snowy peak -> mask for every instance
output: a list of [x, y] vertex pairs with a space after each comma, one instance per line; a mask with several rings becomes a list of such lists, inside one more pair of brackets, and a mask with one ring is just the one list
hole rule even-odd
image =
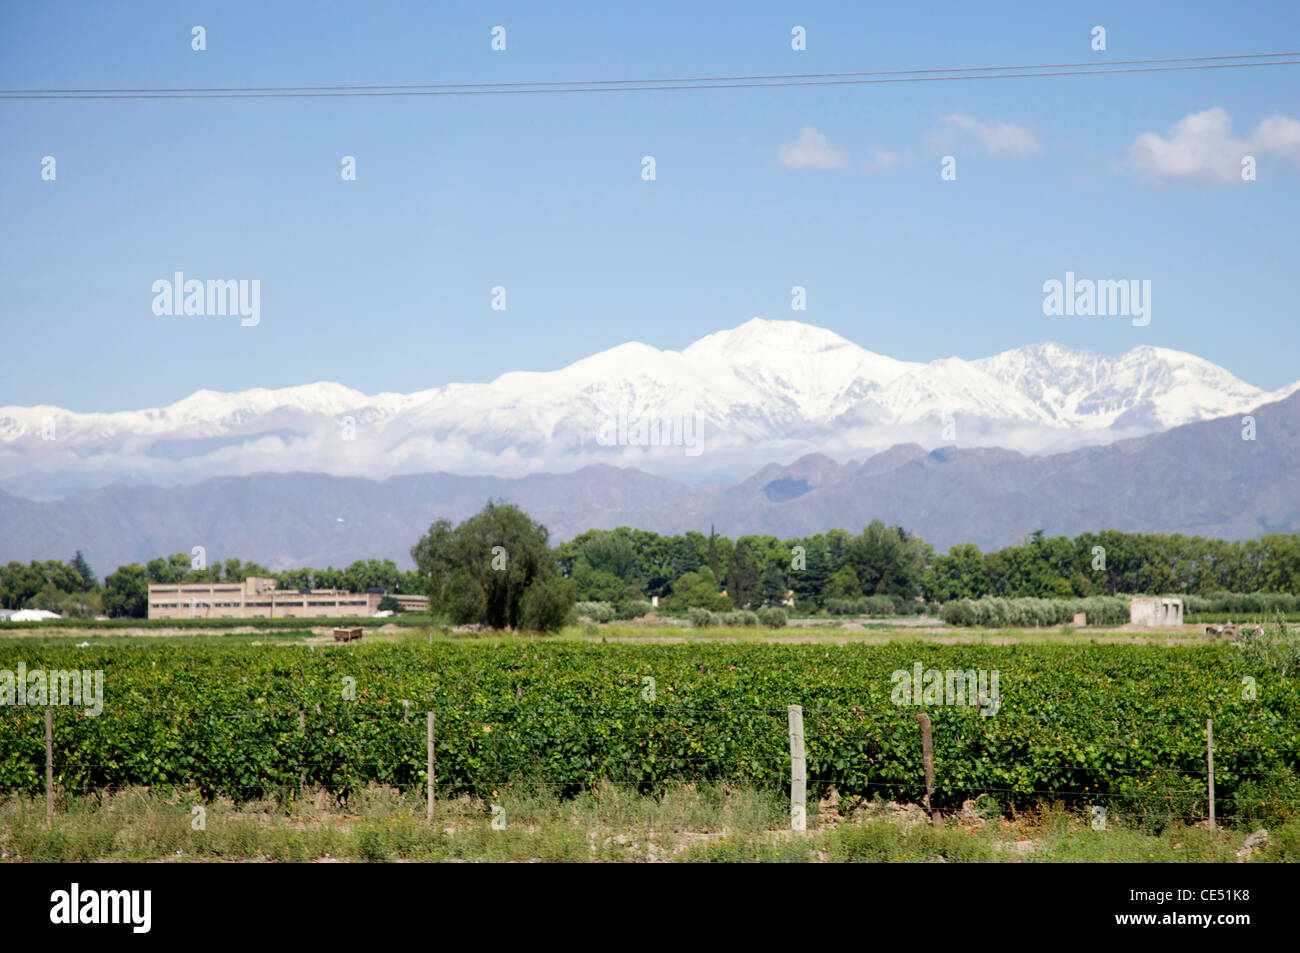
[[908, 442], [928, 451], [941, 446], [996, 446], [1031, 454], [1054, 452], [1247, 411], [1300, 390], [1300, 381], [1268, 395], [1206, 359], [1175, 350], [1143, 346], [1113, 358], [1041, 342], [973, 361], [949, 356], [926, 363], [902, 361], [871, 351], [829, 330], [794, 321], [757, 319], [705, 336], [678, 352], [630, 341], [549, 372], [508, 372], [487, 383], [450, 383], [417, 393], [368, 395], [334, 382], [226, 393], [202, 389], [167, 407], [114, 413], [77, 413], [46, 406], [0, 408], [0, 489], [48, 499], [51, 485], [65, 492], [118, 481], [171, 483], [264, 471], [306, 470], [373, 477], [432, 471], [510, 475], [607, 463], [706, 481], [733, 477], [815, 452], [844, 461]]
[[688, 346], [683, 352], [688, 358], [701, 359], [725, 354], [733, 361], [746, 362], [777, 351], [793, 354], [808, 355], [842, 349], [862, 351], [858, 346], [832, 331], [795, 321], [762, 319], [756, 317], [732, 329], [712, 333]]
[[1182, 351], [1141, 345], [1114, 359], [1049, 343], [1031, 345], [973, 362], [1001, 382], [1030, 398], [1050, 419], [1068, 427], [1110, 427], [1125, 419], [1148, 418], [1152, 427], [1166, 428], [1197, 420], [1221, 416], [1264, 401], [1268, 394], [1243, 382], [1216, 364]]

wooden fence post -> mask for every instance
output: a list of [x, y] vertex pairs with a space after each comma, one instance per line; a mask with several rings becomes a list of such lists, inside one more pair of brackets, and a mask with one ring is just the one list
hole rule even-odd
[[916, 718], [921, 727], [923, 763], [925, 776], [924, 808], [931, 816], [933, 825], [937, 828], [942, 827], [942, 822], [939, 812], [932, 807], [932, 798], [935, 777], [931, 721], [928, 713], [917, 713]]
[[1209, 828], [1212, 832], [1216, 829], [1215, 814], [1214, 771], [1212, 725], [1212, 719], [1207, 719], [1207, 752], [1208, 786]]
[[431, 710], [427, 715], [427, 819], [431, 824], [434, 818], [435, 796], [435, 715]]
[[791, 829], [795, 831], [806, 831], [806, 765], [802, 710], [801, 705], [789, 705], [788, 710], [789, 742], [791, 765], [791, 785], [790, 789], [791, 807]]
[[46, 810], [47, 828], [52, 828], [54, 813], [54, 790], [53, 755], [53, 711], [52, 707], [47, 707], [45, 713], [46, 792]]

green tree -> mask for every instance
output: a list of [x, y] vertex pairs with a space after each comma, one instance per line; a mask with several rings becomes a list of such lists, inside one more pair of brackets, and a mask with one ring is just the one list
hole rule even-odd
[[621, 603], [628, 598], [629, 584], [613, 573], [593, 568], [584, 557], [580, 557], [572, 573], [572, 577], [578, 601], [594, 601], [614, 603]]
[[847, 541], [844, 549], [845, 563], [853, 568], [865, 595], [891, 595], [903, 600], [912, 600], [919, 592], [923, 571], [934, 554], [931, 546], [897, 526], [886, 526], [881, 520], [874, 520], [860, 535]]
[[718, 535], [711, 524], [708, 545], [708, 565], [716, 579], [722, 577], [722, 569], [721, 558], [718, 546]]
[[6, 609], [20, 609], [45, 586], [45, 576], [34, 561], [29, 567], [16, 561], [10, 561], [0, 572], [0, 604]]
[[859, 598], [862, 594], [862, 588], [859, 580], [852, 567], [847, 565], [842, 567], [833, 574], [827, 583], [825, 591], [827, 597], [848, 599]]
[[822, 603], [829, 575], [828, 562], [824, 536], [820, 535], [790, 542], [788, 548], [790, 559], [794, 560], [794, 546], [803, 546], [802, 569], [792, 565], [789, 574], [789, 585], [795, 596], [796, 607], [812, 608]]
[[769, 563], [761, 574], [759, 585], [759, 598], [764, 606], [781, 606], [785, 592], [788, 591], [784, 574], [776, 563]]
[[119, 567], [114, 573], [107, 576], [104, 583], [103, 606], [105, 614], [111, 617], [127, 617], [142, 618], [147, 616], [149, 576], [145, 568], [136, 563]]
[[977, 545], [967, 543], [953, 546], [946, 555], [936, 556], [923, 573], [921, 587], [926, 600], [942, 602], [963, 598], [978, 599], [988, 594], [988, 567]]
[[755, 595], [760, 579], [760, 570], [744, 537], [736, 541], [728, 568], [728, 596], [737, 608], [748, 608]]
[[562, 629], [575, 603], [574, 587], [571, 581], [563, 579], [557, 573], [534, 581], [525, 591], [522, 610], [522, 627], [528, 631], [553, 632]]
[[437, 520], [411, 550], [413, 560], [428, 580], [427, 589], [432, 610], [446, 612], [456, 624], [479, 623], [496, 628], [520, 628], [525, 622], [525, 598], [531, 586], [542, 585], [549, 587], [529, 602], [532, 608], [529, 622], [542, 618], [554, 620], [554, 601], [567, 599], [570, 607], [576, 595], [572, 587], [548, 586], [560, 576], [548, 543], [549, 531], [512, 504], [489, 501], [482, 511], [453, 528], [448, 519]]
[[71, 565], [80, 577], [83, 585], [79, 591], [86, 592], [98, 588], [98, 582], [96, 576], [81, 550], [77, 550]]

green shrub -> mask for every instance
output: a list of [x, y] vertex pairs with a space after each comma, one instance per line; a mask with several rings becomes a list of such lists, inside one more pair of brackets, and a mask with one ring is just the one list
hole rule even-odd
[[760, 609], [757, 614], [759, 624], [766, 628], [780, 628], [786, 626], [788, 619], [787, 614], [784, 608], [774, 606]]
[[1300, 863], [1300, 822], [1292, 821], [1269, 831], [1267, 845], [1260, 850], [1259, 860], [1269, 862]]
[[1128, 599], [1120, 597], [1093, 597], [1081, 599], [1057, 599], [985, 597], [977, 600], [967, 599], [951, 600], [943, 604], [938, 615], [949, 625], [965, 626], [1030, 628], [1070, 624], [1077, 613], [1085, 613], [1088, 624], [1115, 625], [1126, 623], [1129, 618]]
[[962, 831], [934, 828], [923, 824], [906, 829], [890, 821], [874, 821], [863, 824], [843, 824], [830, 836], [829, 859], [833, 862], [980, 862], [994, 860], [991, 848]]
[[578, 617], [586, 617], [597, 623], [606, 623], [612, 621], [616, 615], [614, 607], [608, 602], [579, 602], [574, 606]]
[[1243, 780], [1237, 790], [1228, 811], [1237, 817], [1239, 824], [1270, 826], [1285, 822], [1300, 822], [1300, 776], [1284, 767], [1275, 766], [1265, 776]]
[[875, 595], [854, 599], [839, 599], [833, 598], [825, 600], [825, 608], [831, 615], [863, 615], [877, 617], [901, 614], [900, 610], [912, 613], [912, 604], [906, 605], [905, 610], [901, 602], [888, 595]]
[[634, 619], [650, 615], [654, 612], [654, 607], [650, 602], [642, 600], [630, 600], [619, 605], [614, 616], [620, 620]]
[[1279, 613], [1286, 615], [1300, 612], [1300, 597], [1292, 593], [1247, 593], [1216, 592], [1206, 595], [1183, 595], [1184, 611], [1188, 614], [1234, 614], [1238, 617], [1260, 617]]
[[1300, 633], [1291, 633], [1282, 618], [1278, 618], [1268, 627], [1250, 625], [1240, 629], [1235, 641], [1241, 650], [1243, 660], [1253, 667], [1271, 669], [1283, 677], [1296, 674], [1300, 669]]
[[556, 632], [562, 629], [574, 604], [575, 587], [570, 580], [557, 577], [535, 579], [525, 591], [522, 603], [521, 626], [525, 631]]
[[715, 614], [706, 609], [698, 607], [693, 607], [688, 610], [688, 615], [691, 625], [697, 628], [706, 628], [715, 625]]

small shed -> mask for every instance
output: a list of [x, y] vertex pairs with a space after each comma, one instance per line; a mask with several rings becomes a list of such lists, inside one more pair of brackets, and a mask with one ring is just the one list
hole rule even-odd
[[360, 640], [362, 635], [362, 627], [343, 627], [333, 629], [334, 640], [337, 642], [343, 642], [356, 640]]
[[1182, 625], [1183, 620], [1183, 607], [1182, 600], [1178, 598], [1143, 597], [1130, 600], [1130, 624], [1149, 627]]

